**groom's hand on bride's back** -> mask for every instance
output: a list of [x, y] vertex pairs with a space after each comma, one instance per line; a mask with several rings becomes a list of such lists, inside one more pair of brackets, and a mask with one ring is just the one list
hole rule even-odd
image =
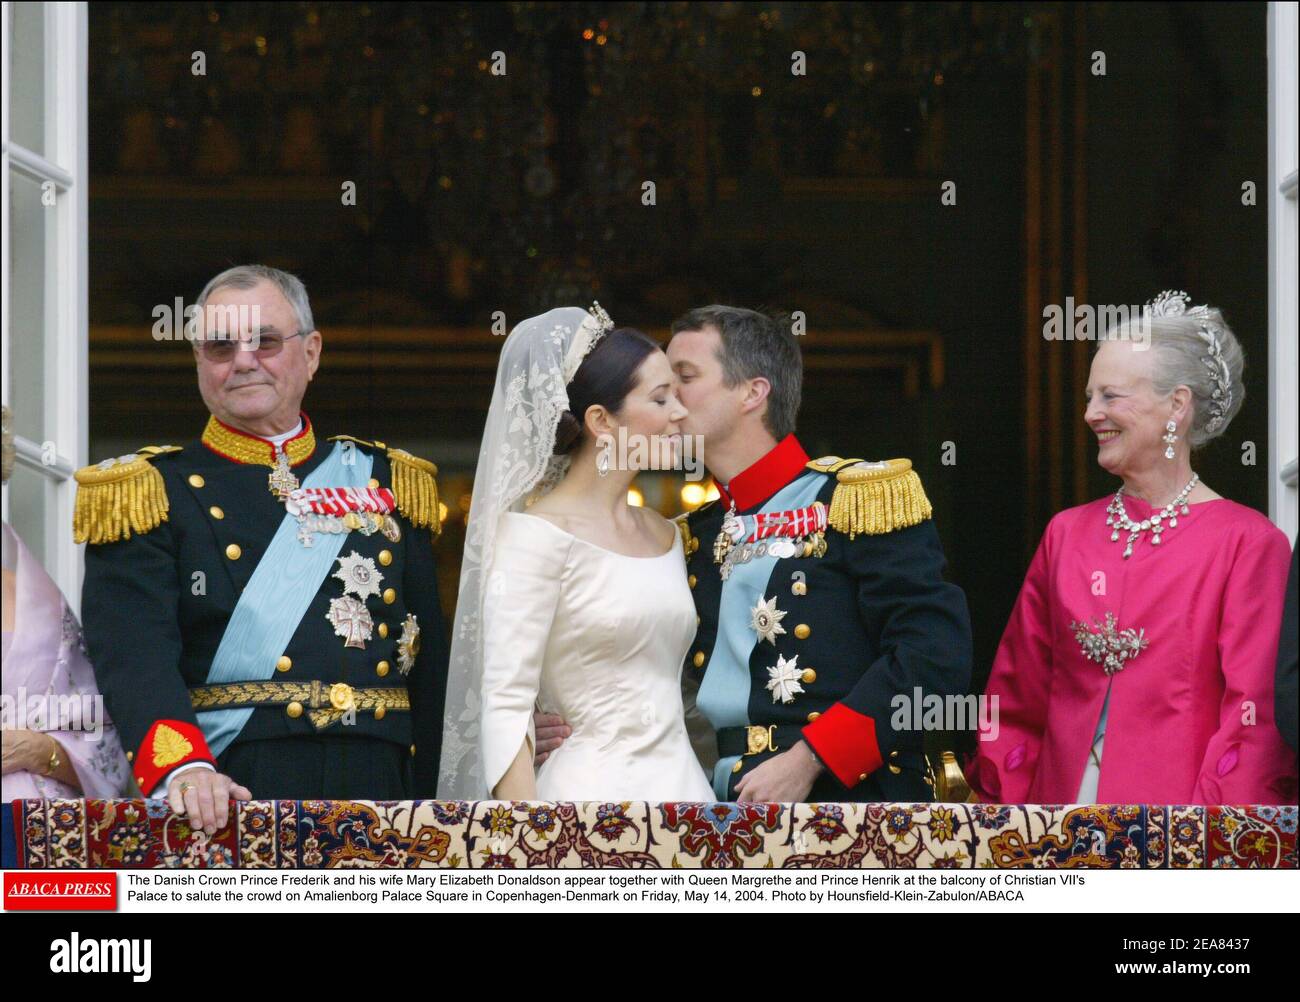
[[534, 713], [534, 720], [536, 739], [536, 749], [534, 767], [539, 768], [546, 760], [551, 752], [558, 748], [572, 732], [560, 715], [538, 712]]

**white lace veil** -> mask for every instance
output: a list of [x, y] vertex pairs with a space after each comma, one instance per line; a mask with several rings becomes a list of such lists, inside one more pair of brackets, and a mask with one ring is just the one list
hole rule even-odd
[[441, 799], [478, 800], [487, 796], [479, 748], [480, 688], [483, 675], [482, 618], [487, 569], [491, 563], [499, 519], [504, 511], [519, 511], [555, 486], [567, 470], [569, 458], [553, 456], [558, 420], [569, 404], [567, 386], [602, 330], [602, 321], [581, 308], [564, 306], [524, 321], [512, 330], [502, 348], [473, 487], [451, 644], [438, 794]]

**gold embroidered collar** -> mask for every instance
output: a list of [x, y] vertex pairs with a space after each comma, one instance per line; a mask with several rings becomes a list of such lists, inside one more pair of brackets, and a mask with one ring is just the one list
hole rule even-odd
[[[201, 437], [202, 444], [218, 454], [237, 463], [275, 466], [275, 447], [267, 440], [242, 432], [223, 423], [212, 415]], [[313, 428], [306, 414], [302, 412], [303, 429], [295, 436], [282, 443], [291, 467], [306, 461], [314, 452], [316, 444]]]

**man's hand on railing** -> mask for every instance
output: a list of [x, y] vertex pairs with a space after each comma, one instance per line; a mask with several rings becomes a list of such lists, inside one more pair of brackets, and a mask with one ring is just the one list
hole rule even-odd
[[251, 792], [227, 776], [206, 767], [196, 767], [181, 770], [171, 777], [167, 787], [167, 800], [174, 813], [187, 815], [194, 830], [202, 829], [210, 837], [228, 823], [230, 798], [246, 801], [253, 799]]

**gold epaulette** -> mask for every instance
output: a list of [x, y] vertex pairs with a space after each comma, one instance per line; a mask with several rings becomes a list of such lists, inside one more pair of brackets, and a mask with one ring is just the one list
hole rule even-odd
[[932, 516], [932, 507], [909, 459], [893, 459], [878, 463], [868, 463], [861, 460], [826, 457], [806, 464], [810, 468], [825, 473], [834, 473], [837, 479], [828, 514], [828, 522], [831, 527], [854, 538], [856, 534], [879, 535], [917, 524]]
[[75, 543], [103, 544], [131, 538], [132, 533], [144, 534], [168, 519], [169, 504], [162, 476], [150, 461], [158, 456], [182, 450], [177, 446], [146, 446], [133, 455], [122, 456], [80, 469], [74, 474], [78, 485], [74, 508], [73, 528]]
[[388, 447], [381, 441], [368, 441], [345, 435], [331, 436], [330, 441], [352, 441], [372, 449], [385, 450], [391, 467], [392, 490], [398, 509], [414, 526], [431, 528], [436, 538], [442, 531], [436, 480], [437, 468], [435, 464], [401, 449]]

